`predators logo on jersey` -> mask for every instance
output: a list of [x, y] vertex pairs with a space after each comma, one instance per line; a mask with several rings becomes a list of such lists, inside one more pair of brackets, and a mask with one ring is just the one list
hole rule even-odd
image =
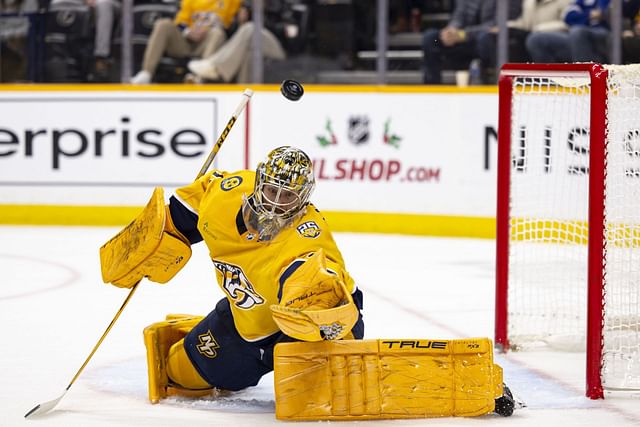
[[307, 238], [316, 238], [321, 234], [321, 230], [317, 224], [313, 221], [307, 221], [297, 226], [297, 230], [300, 235]]
[[249, 309], [256, 305], [263, 304], [265, 300], [262, 296], [258, 294], [240, 267], [219, 261], [213, 260], [214, 265], [221, 275], [222, 279], [222, 287], [233, 301], [235, 306], [242, 309]]

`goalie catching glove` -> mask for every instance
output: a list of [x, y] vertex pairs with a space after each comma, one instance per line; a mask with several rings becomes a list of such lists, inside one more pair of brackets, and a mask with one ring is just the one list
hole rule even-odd
[[184, 237], [180, 237], [166, 212], [164, 201], [164, 193], [162, 187], [156, 187], [147, 205], [137, 218], [100, 248], [100, 255], [102, 278], [105, 283], [110, 283], [118, 287], [131, 288], [145, 276], [151, 281], [159, 283], [166, 283], [178, 273], [188, 261], [191, 255], [191, 250]]
[[325, 256], [322, 249], [308, 255], [305, 260], [286, 280], [282, 285], [280, 304], [271, 306], [272, 317], [283, 333], [293, 338], [304, 341], [336, 340], [345, 337], [351, 330], [358, 319], [359, 313], [351, 295], [341, 277], [327, 269]]

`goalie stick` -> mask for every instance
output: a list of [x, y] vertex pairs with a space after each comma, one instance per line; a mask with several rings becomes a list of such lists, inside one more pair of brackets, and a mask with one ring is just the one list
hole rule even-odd
[[253, 93], [252, 89], [244, 89], [242, 100], [222, 132], [204, 163], [196, 178], [196, 180], [206, 173], [230, 131], [239, 116], [245, 108]]
[[78, 370], [65, 390], [58, 398], [37, 405], [24, 415], [25, 418], [42, 415], [52, 410], [65, 395], [84, 369], [106, 336], [113, 326], [128, 303], [141, 281], [139, 281], [132, 286], [131, 290], [124, 301], [122, 305], [104, 332], [83, 364]]
[[[80, 375], [103, 341], [132, 297], [142, 279], [132, 286], [130, 291], [123, 303], [89, 355], [74, 376], [62, 394], [55, 399], [38, 404], [24, 415], [25, 418], [35, 417], [46, 414], [54, 408], [62, 399]], [[217, 140], [208, 156], [196, 177], [196, 180], [206, 173], [237, 119], [244, 109], [253, 94], [253, 90], [246, 88], [243, 93], [242, 99], [235, 111]]]

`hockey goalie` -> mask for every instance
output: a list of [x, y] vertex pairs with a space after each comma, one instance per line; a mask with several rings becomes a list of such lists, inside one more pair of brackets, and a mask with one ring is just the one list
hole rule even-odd
[[393, 340], [364, 340], [363, 296], [346, 269], [343, 258], [321, 213], [308, 201], [315, 185], [311, 159], [299, 149], [286, 146], [273, 149], [255, 171], [210, 171], [191, 184], [177, 190], [165, 206], [163, 191], [157, 187], [148, 205], [136, 219], [100, 249], [103, 281], [121, 287], [133, 287], [143, 278], [166, 284], [186, 263], [191, 255], [191, 245], [205, 240], [220, 287], [225, 295], [207, 316], [168, 315], [166, 319], [145, 328], [144, 339], [147, 350], [149, 397], [153, 404], [170, 395], [202, 396], [215, 389], [233, 391], [255, 386], [264, 375], [274, 370], [277, 419], [299, 420], [405, 418], [440, 416], [473, 416], [496, 412], [509, 416], [513, 411], [513, 399], [502, 381], [502, 368], [494, 364], [490, 339], [440, 340], [413, 339]]

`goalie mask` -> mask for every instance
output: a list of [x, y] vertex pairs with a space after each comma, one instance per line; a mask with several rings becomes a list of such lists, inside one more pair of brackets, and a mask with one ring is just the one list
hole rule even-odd
[[264, 162], [259, 163], [256, 172], [254, 193], [243, 201], [243, 215], [246, 225], [258, 233], [259, 240], [271, 240], [285, 227], [291, 224], [299, 214], [303, 213], [308, 203], [310, 195], [314, 188], [315, 184], [312, 168], [312, 162], [304, 152], [296, 148], [285, 146], [271, 150]]

